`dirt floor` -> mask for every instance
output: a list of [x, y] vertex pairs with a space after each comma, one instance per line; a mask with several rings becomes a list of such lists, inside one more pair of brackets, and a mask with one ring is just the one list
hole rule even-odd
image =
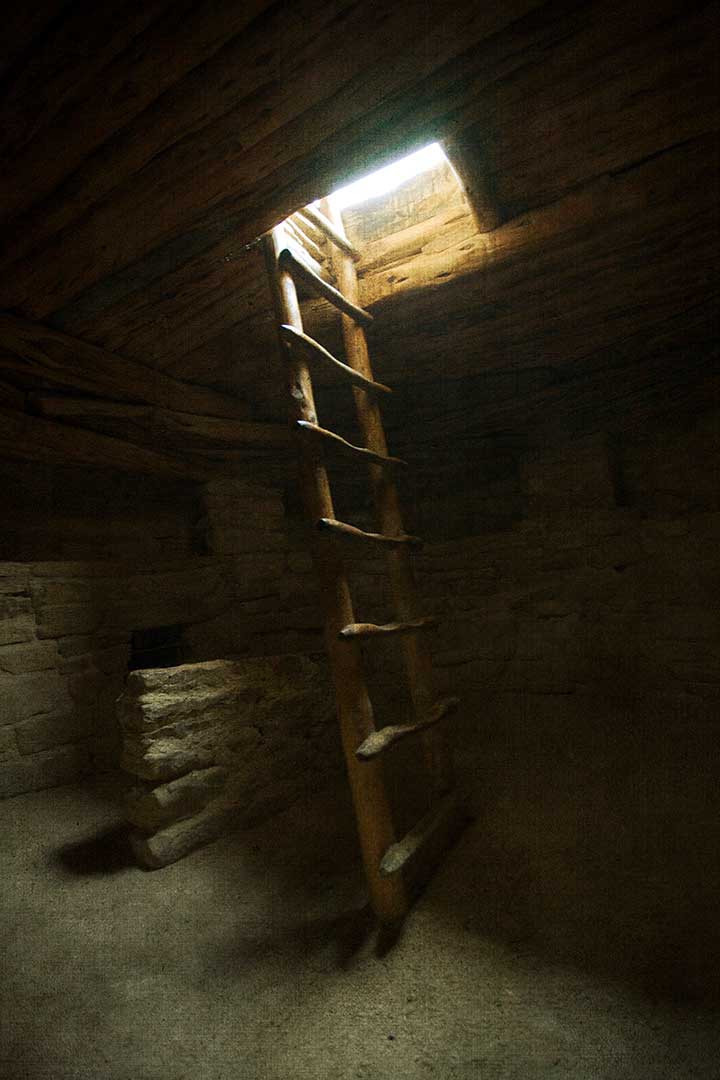
[[485, 849], [481, 823], [470, 827], [412, 913], [398, 942], [384, 952], [363, 904], [363, 889], [345, 792], [330, 790], [249, 832], [221, 841], [166, 870], [144, 873], [129, 860], [115, 788], [96, 784], [17, 797], [0, 805], [0, 890], [3, 898], [0, 1073], [5, 1080], [421, 1080], [680, 1080], [720, 1078], [720, 1019], [708, 1005], [649, 987], [596, 961], [600, 951], [567, 946], [577, 930], [560, 905], [545, 904], [541, 929], [532, 908], [532, 870], [504, 867], [502, 853]]

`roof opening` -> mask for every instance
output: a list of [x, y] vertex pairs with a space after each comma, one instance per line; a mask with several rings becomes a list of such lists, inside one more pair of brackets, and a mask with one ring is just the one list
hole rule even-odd
[[408, 180], [423, 172], [436, 168], [448, 160], [440, 144], [436, 142], [424, 147], [337, 190], [330, 196], [338, 209], [354, 206], [390, 192]]
[[[339, 247], [356, 262], [365, 306], [385, 295], [452, 278], [468, 270], [481, 255], [477, 222], [461, 181], [440, 143], [432, 143], [379, 169], [294, 212], [282, 224], [282, 236], [275, 238], [289, 258], [304, 265], [312, 277], [299, 275], [295, 288], [301, 301], [311, 301], [318, 296], [317, 280], [313, 286], [312, 275], [335, 289], [339, 287], [334, 249]], [[438, 241], [437, 232], [444, 231], [443, 241]]]

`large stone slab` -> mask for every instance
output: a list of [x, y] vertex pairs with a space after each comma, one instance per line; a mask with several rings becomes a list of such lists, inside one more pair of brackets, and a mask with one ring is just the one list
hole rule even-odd
[[93, 732], [92, 720], [75, 712], [68, 713], [49, 713], [34, 717], [16, 726], [15, 733], [17, 744], [21, 754], [28, 755], [54, 747], [74, 743], [90, 736]]
[[29, 598], [21, 596], [0, 594], [0, 645], [11, 644], [30, 641], [34, 637], [35, 623], [35, 618]]
[[326, 661], [290, 654], [217, 661], [132, 672], [117, 707], [123, 742], [122, 766], [142, 782], [131, 789], [127, 798], [128, 818], [140, 830], [133, 845], [140, 861], [150, 867], [165, 865], [230, 827], [245, 824], [283, 808], [340, 766], [339, 738], [334, 720], [335, 710]]
[[68, 691], [67, 681], [54, 670], [47, 670], [12, 676], [0, 675], [0, 726], [8, 724], [18, 724], [34, 716], [45, 713], [59, 714], [70, 711], [72, 707]]
[[29, 672], [54, 669], [59, 666], [60, 659], [56, 642], [52, 641], [25, 641], [0, 646], [0, 673], [18, 675]]

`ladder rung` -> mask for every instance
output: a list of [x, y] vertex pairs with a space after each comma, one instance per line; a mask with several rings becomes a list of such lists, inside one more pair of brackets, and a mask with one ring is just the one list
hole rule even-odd
[[341, 250], [355, 261], [359, 261], [360, 257], [360, 253], [355, 249], [348, 239], [339, 232], [330, 220], [320, 211], [312, 207], [308, 206], [303, 209], [302, 214], [314, 224], [318, 228]]
[[322, 265], [309, 250], [303, 246], [299, 238], [292, 234], [287, 230], [285, 234], [285, 242], [288, 246], [287, 250], [289, 250], [298, 263], [302, 265], [308, 272], [312, 273], [321, 278]]
[[289, 235], [298, 243], [300, 247], [306, 249], [314, 258], [318, 264], [326, 260], [327, 255], [315, 241], [303, 231], [299, 224], [291, 218], [284, 223], [284, 227]]
[[361, 326], [366, 327], [372, 323], [373, 317], [369, 312], [351, 302], [340, 292], [311, 270], [294, 255], [288, 248], [283, 248], [278, 257], [278, 263], [279, 267], [304, 283], [311, 291], [321, 296]]
[[440, 832], [445, 832], [453, 824], [459, 809], [455, 791], [446, 795], [402, 838], [388, 848], [380, 863], [379, 873], [383, 878], [401, 871], [429, 840]]
[[344, 639], [359, 638], [368, 638], [372, 637], [403, 634], [437, 627], [438, 619], [434, 617], [424, 617], [408, 621], [383, 624], [361, 623], [353, 623], [346, 626], [339, 632], [339, 636]]
[[280, 334], [283, 340], [292, 346], [300, 347], [308, 356], [322, 362], [336, 372], [341, 374], [349, 381], [370, 393], [383, 394], [392, 394], [391, 388], [367, 378], [363, 375], [336, 358], [317, 341], [291, 325], [283, 324], [280, 328]]
[[321, 441], [327, 441], [340, 453], [344, 456], [367, 461], [385, 468], [406, 467], [407, 463], [402, 459], [388, 455], [384, 456], [366, 448], [355, 446], [333, 432], [304, 420], [299, 420], [295, 423], [304, 433]]
[[367, 532], [349, 524], [331, 518], [322, 518], [316, 523], [319, 529], [330, 533], [340, 538], [369, 542], [383, 546], [396, 547], [410, 546], [415, 547], [421, 546], [423, 542], [421, 538], [416, 536], [405, 534], [398, 536], [390, 536], [378, 533]]
[[296, 211], [288, 220], [299, 226], [307, 234], [313, 238], [316, 243], [321, 246], [326, 242], [326, 236], [306, 215], [303, 211]]
[[418, 733], [435, 725], [457, 709], [459, 702], [459, 698], [451, 697], [440, 702], [424, 717], [412, 724], [396, 725], [391, 725], [371, 733], [358, 748], [355, 753], [357, 758], [364, 761], [372, 759], [397, 742], [407, 737]]

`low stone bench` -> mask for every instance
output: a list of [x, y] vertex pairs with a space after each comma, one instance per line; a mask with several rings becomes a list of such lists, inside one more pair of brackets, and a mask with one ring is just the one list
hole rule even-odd
[[169, 865], [193, 849], [233, 828], [247, 827], [283, 809], [342, 767], [333, 698], [326, 662], [297, 654], [224, 660], [131, 672], [117, 706], [123, 744], [122, 767], [137, 779], [126, 795], [127, 817], [133, 826], [132, 845], [139, 862], [150, 869]]

